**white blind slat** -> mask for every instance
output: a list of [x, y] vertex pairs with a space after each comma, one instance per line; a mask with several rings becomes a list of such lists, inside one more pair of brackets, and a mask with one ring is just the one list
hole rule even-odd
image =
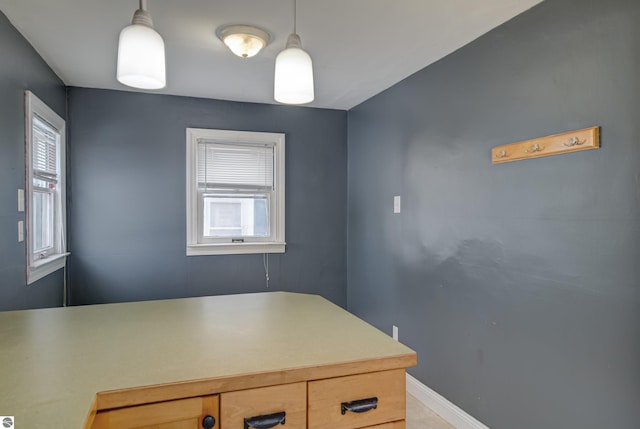
[[201, 140], [198, 144], [197, 180], [200, 187], [210, 188], [217, 187], [253, 187], [262, 189], [273, 188], [274, 145], [259, 145], [236, 143], [224, 143]]
[[34, 178], [53, 183], [57, 183], [58, 179], [58, 175], [57, 166], [58, 162], [57, 157], [57, 143], [59, 136], [57, 132], [47, 123], [36, 116], [34, 116], [32, 123], [32, 166]]

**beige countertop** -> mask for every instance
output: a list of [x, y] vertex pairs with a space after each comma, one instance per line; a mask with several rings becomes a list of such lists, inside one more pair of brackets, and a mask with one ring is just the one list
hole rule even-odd
[[263, 293], [20, 311], [0, 313], [0, 415], [14, 415], [17, 429], [43, 427], [72, 429], [81, 428], [98, 392], [276, 371], [291, 371], [291, 377], [304, 377], [302, 368], [325, 367], [329, 370], [335, 365], [374, 359], [383, 362], [400, 357], [405, 363], [417, 359], [413, 351], [339, 307], [318, 296], [280, 292]]

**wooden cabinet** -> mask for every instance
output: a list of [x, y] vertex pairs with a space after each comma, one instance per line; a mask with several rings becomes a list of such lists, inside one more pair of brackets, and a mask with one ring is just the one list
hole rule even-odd
[[204, 417], [211, 416], [216, 420], [211, 429], [248, 429], [256, 427], [280, 427], [282, 422], [283, 429], [405, 429], [405, 405], [406, 397], [404, 368], [353, 375], [234, 391], [213, 395], [120, 408], [98, 412], [91, 429], [201, 429]]
[[[405, 429], [405, 368], [416, 364], [416, 353], [321, 297], [277, 292], [261, 294], [195, 298], [66, 309], [61, 312], [32, 312], [14, 315], [8, 322], [32, 333], [14, 354], [28, 360], [42, 356], [29, 351], [48, 348], [50, 354], [66, 357], [51, 367], [50, 360], [41, 360], [36, 366], [51, 372], [77, 375], [61, 385], [53, 382], [26, 385], [10, 377], [22, 368], [13, 366], [18, 360], [5, 361], [0, 353], [0, 372], [19, 392], [14, 395], [0, 394], [0, 403], [12, 405], [24, 427], [38, 427], [38, 416], [47, 416], [46, 421], [56, 421], [56, 426], [73, 429], [202, 429], [204, 417], [210, 416], [215, 422], [210, 429], [253, 429], [257, 428], [294, 429]], [[67, 345], [51, 351], [53, 341], [37, 342], [48, 337], [51, 326], [66, 334], [53, 345]], [[71, 350], [83, 350], [81, 361], [75, 363], [66, 358]], [[115, 350], [127, 358], [113, 359]], [[74, 394], [60, 396], [62, 391]], [[19, 404], [11, 403], [17, 397]]]
[[219, 429], [219, 395], [208, 396], [184, 399], [103, 411], [96, 414], [92, 428], [97, 429], [200, 429], [204, 427], [203, 421], [206, 417], [208, 422], [213, 422], [213, 426], [205, 425], [212, 429]]
[[[210, 415], [217, 420], [214, 429], [244, 429], [244, 419], [285, 412], [286, 425], [278, 424], [274, 429], [298, 427], [330, 429], [355, 425], [359, 428], [402, 429], [404, 418], [404, 369], [417, 364], [417, 353], [320, 296], [282, 292], [264, 293], [232, 295], [8, 312], [0, 312], [0, 326], [7, 327], [0, 355], [0, 379], [12, 389], [0, 389], [0, 404], [13, 415], [21, 428], [38, 428], [45, 423], [67, 429], [201, 429], [204, 416]], [[358, 413], [341, 410], [341, 403], [377, 397], [376, 409]], [[361, 411], [370, 404], [355, 403]], [[228, 417], [236, 423], [224, 423]]]
[[214, 395], [141, 405], [97, 412], [92, 429], [200, 429], [204, 418], [209, 415], [216, 420], [212, 429], [248, 429], [258, 427], [282, 427], [286, 429], [405, 429], [405, 405], [406, 397], [404, 368], [344, 376], [226, 392]]
[[361, 374], [309, 382], [308, 393], [309, 398], [308, 407], [308, 429], [354, 429], [397, 421], [405, 420], [405, 410], [406, 392], [405, 388], [406, 378], [404, 369]]
[[406, 423], [403, 419], [402, 421], [398, 421], [374, 426], [367, 427], [362, 429], [406, 429]]
[[[273, 422], [274, 426], [279, 426], [279, 422], [286, 422], [284, 427], [288, 429], [306, 429], [307, 392], [306, 383], [297, 383], [225, 393], [221, 395], [221, 428], [241, 429], [246, 427], [245, 423], [252, 427], [251, 422], [269, 421]], [[256, 423], [257, 427], [266, 427], [265, 423], [261, 426]]]

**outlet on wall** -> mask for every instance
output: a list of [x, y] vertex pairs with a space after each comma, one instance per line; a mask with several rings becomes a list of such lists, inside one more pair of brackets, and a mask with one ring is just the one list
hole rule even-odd
[[394, 340], [398, 341], [398, 331], [399, 331], [397, 326], [393, 325], [392, 332], [392, 336]]

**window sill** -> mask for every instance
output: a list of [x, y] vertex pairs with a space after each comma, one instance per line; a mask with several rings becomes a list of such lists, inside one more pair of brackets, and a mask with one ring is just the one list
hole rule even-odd
[[280, 253], [285, 253], [286, 243], [268, 242], [258, 242], [254, 243], [241, 243], [207, 244], [187, 244], [186, 256], [219, 255], [246, 254]]
[[28, 267], [27, 278], [27, 284], [29, 285], [58, 270], [65, 267], [66, 263], [66, 257], [71, 253], [61, 253], [34, 262]]

